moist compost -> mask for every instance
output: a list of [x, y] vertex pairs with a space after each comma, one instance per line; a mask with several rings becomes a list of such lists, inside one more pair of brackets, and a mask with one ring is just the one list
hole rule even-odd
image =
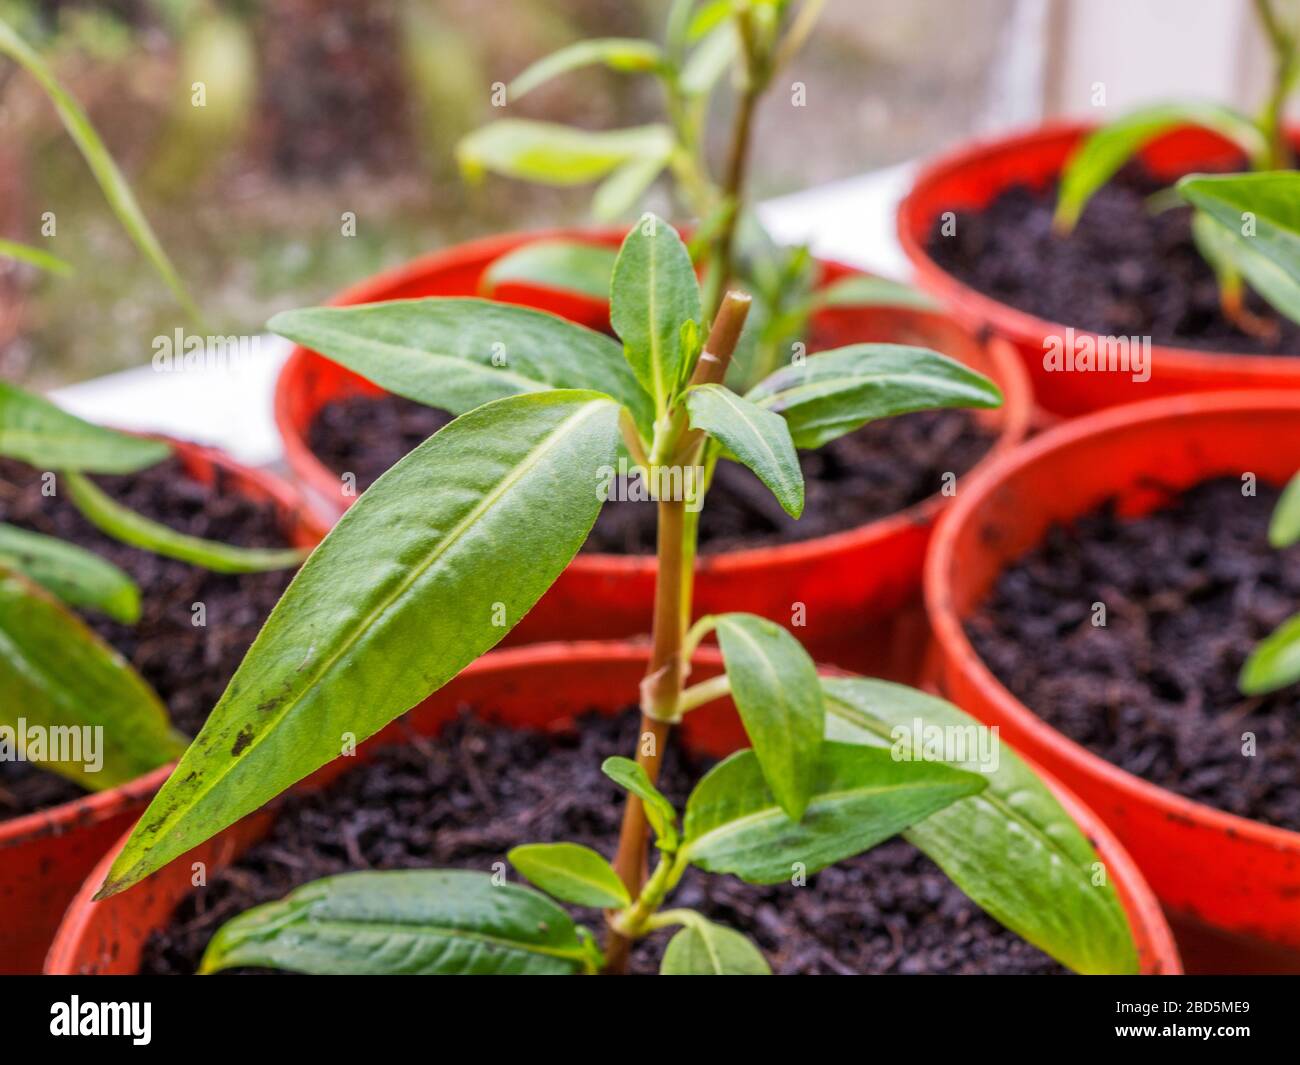
[[1191, 234], [1191, 208], [1180, 206], [1157, 212], [1148, 202], [1149, 196], [1169, 188], [1171, 181], [1157, 179], [1140, 164], [1130, 164], [1092, 197], [1073, 232], [1063, 237], [1051, 229], [1058, 184], [1055, 180], [1040, 189], [1023, 184], [1009, 186], [980, 211], [958, 210], [954, 233], [945, 237], [938, 218], [927, 240], [926, 251], [937, 264], [969, 286], [1012, 307], [1050, 321], [1104, 335], [1150, 336], [1155, 344], [1246, 354], [1300, 354], [1300, 328], [1251, 295], [1247, 306], [1269, 323], [1270, 334], [1261, 338], [1246, 334], [1221, 313], [1214, 274], [1196, 248]]
[[[1300, 550], [1274, 551], [1267, 542], [1267, 527], [1279, 490], [1260, 483], [1257, 496], [1243, 496], [1242, 480], [1228, 477], [1206, 480], [1181, 494], [1171, 492], [1167, 505], [1146, 517], [1123, 520], [1111, 502], [1067, 527], [1052, 528], [1042, 545], [1005, 570], [966, 630], [979, 655], [1006, 687], [1044, 720], [1098, 755], [1152, 783], [1228, 812], [1292, 830], [1300, 829], [1300, 686], [1255, 699], [1240, 696], [1236, 683], [1241, 666], [1257, 642], [1300, 608]], [[1093, 625], [1094, 602], [1106, 605], [1105, 627]], [[1255, 755], [1242, 751], [1253, 735]]]
[[[700, 520], [700, 543], [703, 550], [714, 551], [796, 542], [857, 527], [900, 511], [942, 490], [946, 473], [962, 476], [991, 448], [996, 435], [966, 410], [946, 410], [911, 414], [875, 422], [820, 449], [799, 453], [805, 479], [805, 510], [798, 521], [786, 515], [770, 492], [748, 471], [732, 463], [720, 463]], [[332, 471], [355, 473], [358, 489], [364, 489], [410, 450], [451, 420], [449, 415], [395, 395], [353, 396], [325, 404], [309, 426], [307, 437], [311, 449]], [[591, 552], [650, 555], [655, 551], [656, 507], [624, 499], [606, 504], [583, 550]]]
[[[288, 796], [267, 838], [182, 901], [166, 927], [153, 933], [144, 946], [142, 974], [192, 974], [211, 935], [232, 916], [319, 877], [357, 870], [453, 867], [490, 872], [512, 846], [527, 842], [576, 841], [611, 855], [618, 832], [624, 793], [599, 771], [604, 757], [634, 750], [638, 717], [631, 711], [612, 717], [588, 714], [566, 729], [547, 733], [498, 727], [467, 711], [435, 741], [415, 736], [380, 753], [375, 762], [353, 769], [320, 794]], [[689, 870], [670, 904], [692, 907], [753, 937], [777, 972], [792, 974], [879, 973], [1059, 973], [1063, 967], [980, 912], [925, 856], [902, 840], [893, 840], [864, 855], [817, 873], [805, 887], [749, 887], [736, 879]], [[665, 755], [660, 786], [679, 805], [707, 765], [688, 758], [674, 742]], [[670, 932], [640, 942], [633, 953], [633, 972], [655, 973]], [[579, 918], [594, 930], [604, 928], [600, 913], [583, 910]]]
[[[79, 611], [90, 627], [125, 656], [161, 696], [175, 725], [189, 735], [196, 734], [293, 574], [291, 570], [235, 575], [219, 574], [118, 543], [91, 525], [63, 495], [42, 496], [40, 474], [25, 466], [0, 459], [0, 520], [85, 547], [125, 570], [141, 589], [141, 619], [134, 625], [121, 624], [92, 611]], [[96, 477], [95, 481], [116, 500], [182, 533], [246, 547], [287, 547], [275, 507], [251, 500], [234, 489], [220, 469], [213, 484], [204, 485], [189, 476], [179, 458], [172, 459], [131, 475]], [[0, 821], [86, 795], [75, 783], [26, 762], [0, 762]], [[193, 604], [205, 604], [206, 627], [193, 625]]]

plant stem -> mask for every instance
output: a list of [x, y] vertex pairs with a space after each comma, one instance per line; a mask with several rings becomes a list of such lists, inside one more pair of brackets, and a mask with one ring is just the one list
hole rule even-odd
[[1283, 122], [1286, 99], [1296, 75], [1296, 42], [1292, 34], [1279, 20], [1270, 0], [1254, 0], [1255, 10], [1274, 54], [1274, 75], [1272, 89], [1258, 123], [1268, 139], [1268, 157], [1265, 169], [1281, 169], [1291, 166], [1291, 153]]

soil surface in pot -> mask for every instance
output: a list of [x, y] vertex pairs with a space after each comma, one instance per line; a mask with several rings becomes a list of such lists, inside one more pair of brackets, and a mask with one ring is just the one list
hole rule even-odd
[[[181, 902], [167, 927], [154, 932], [145, 947], [141, 973], [186, 974], [194, 972], [207, 942], [224, 921], [254, 905], [280, 898], [295, 886], [323, 876], [361, 869], [456, 867], [490, 872], [512, 846], [526, 842], [576, 841], [610, 855], [617, 837], [624, 793], [599, 771], [604, 757], [633, 750], [639, 718], [630, 711], [616, 716], [584, 715], [574, 727], [546, 733], [493, 726], [466, 712], [435, 741], [413, 736], [315, 794], [289, 796], [268, 837]], [[688, 871], [670, 905], [693, 907], [752, 936], [778, 973], [1058, 973], [1065, 969], [982, 913], [921, 853], [902, 840], [892, 840], [865, 855], [815, 874], [806, 887], [750, 887], [733, 878]], [[679, 806], [707, 764], [687, 757], [675, 743], [665, 757], [661, 785]], [[640, 941], [633, 955], [634, 972], [655, 973], [670, 931]], [[580, 917], [592, 929], [604, 928], [600, 913], [582, 910]]]
[[[700, 544], [705, 551], [718, 551], [802, 541], [857, 527], [901, 511], [943, 490], [946, 472], [960, 477], [971, 469], [992, 446], [997, 436], [966, 410], [947, 410], [912, 414], [875, 422], [818, 450], [799, 453], [806, 484], [805, 510], [798, 521], [788, 517], [768, 490], [749, 471], [734, 463], [720, 462], [700, 522]], [[398, 460], [450, 420], [449, 415], [394, 395], [348, 397], [324, 405], [308, 428], [308, 446], [331, 470], [356, 473], [358, 490], [363, 490]], [[619, 554], [654, 554], [656, 530], [656, 507], [624, 499], [605, 506], [583, 550]]]
[[[26, 466], [0, 459], [0, 520], [82, 546], [119, 566], [133, 578], [141, 590], [141, 618], [135, 626], [122, 624], [90, 611], [81, 612], [85, 622], [126, 657], [160, 695], [177, 727], [191, 736], [196, 734], [293, 574], [291, 570], [241, 575], [218, 574], [119, 543], [92, 526], [64, 495], [43, 496], [41, 474]], [[114, 499], [183, 533], [248, 547], [286, 547], [276, 508], [243, 496], [218, 469], [215, 483], [206, 486], [189, 476], [180, 460], [173, 458], [136, 474], [94, 478]], [[74, 783], [27, 762], [0, 762], [0, 821], [81, 797], [87, 793]], [[206, 626], [194, 626], [193, 605], [205, 604]]]
[[925, 248], [935, 262], [965, 284], [1012, 307], [1044, 319], [1104, 335], [1150, 336], [1155, 344], [1250, 354], [1300, 354], [1300, 327], [1276, 314], [1252, 294], [1248, 301], [1251, 311], [1265, 318], [1270, 332], [1260, 337], [1248, 335], [1221, 314], [1214, 274], [1196, 248], [1191, 234], [1191, 208], [1180, 206], [1157, 212], [1147, 199], [1171, 184], [1155, 178], [1141, 164], [1130, 164], [1090, 200], [1072, 234], [1057, 236], [1051, 227], [1058, 189], [1056, 180], [1041, 189], [1021, 184], [1008, 187], [980, 211], [956, 211], [955, 233], [945, 236], [937, 218]]
[[[1300, 549], [1274, 551], [1267, 542], [1267, 527], [1279, 490], [1261, 483], [1256, 496], [1244, 496], [1242, 480], [1228, 477], [1208, 480], [1172, 497], [1162, 509], [1138, 519], [1119, 518], [1112, 503], [1066, 527], [1053, 528], [1039, 547], [1005, 570], [966, 630], [979, 655], [1005, 686], [1044, 720], [1096, 754], [1150, 782], [1228, 812], [1293, 830], [1300, 829], [1300, 685], [1265, 697], [1243, 698], [1235, 684], [1242, 664], [1257, 642], [1300, 608]], [[1096, 603], [1105, 604], [1105, 627], [1093, 624]]]

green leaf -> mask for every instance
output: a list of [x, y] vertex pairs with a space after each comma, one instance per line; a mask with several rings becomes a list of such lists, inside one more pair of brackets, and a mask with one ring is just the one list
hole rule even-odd
[[611, 291], [611, 325], [623, 342], [625, 356], [645, 391], [652, 397], [657, 414], [665, 412], [686, 372], [687, 354], [682, 345], [682, 326], [688, 320], [700, 322], [703, 316], [699, 286], [688, 251], [673, 226], [648, 213], [626, 236], [616, 260]]
[[484, 274], [483, 282], [485, 291], [490, 292], [499, 284], [517, 283], [564, 291], [570, 291], [604, 301], [608, 299], [617, 250], [601, 245], [559, 239], [537, 241], [525, 244], [495, 260]]
[[956, 361], [925, 348], [873, 343], [852, 345], [810, 355], [798, 365], [788, 365], [771, 374], [747, 393], [747, 398], [760, 407], [784, 416], [796, 448], [817, 448], [872, 421], [915, 411], [960, 407], [993, 409], [1001, 404], [1003, 396], [994, 382]]
[[1268, 533], [1270, 545], [1276, 549], [1284, 549], [1300, 541], [1300, 472], [1288, 482], [1284, 489], [1271, 517]]
[[738, 395], [722, 385], [707, 384], [689, 389], [684, 398], [692, 427], [705, 431], [723, 444], [734, 457], [751, 469], [768, 488], [791, 517], [799, 518], [804, 506], [804, 484], [802, 472], [788, 425], [783, 417]]
[[750, 883], [773, 884], [788, 880], [798, 871], [811, 874], [843, 859], [859, 854], [946, 806], [985, 787], [984, 777], [936, 763], [894, 761], [889, 752], [851, 744], [824, 742], [811, 800], [800, 823], [791, 821], [771, 794], [753, 750], [740, 751], [713, 768], [698, 784], [687, 802], [684, 855], [694, 864], [714, 873], [731, 873]]
[[243, 912], [222, 926], [209, 943], [199, 968], [200, 975], [243, 966], [267, 967], [313, 974], [366, 975], [570, 975], [583, 969], [589, 953], [568, 913], [541, 894], [518, 885], [495, 885], [488, 875], [468, 871], [405, 870], [355, 872], [324, 878], [299, 887], [280, 900]]
[[519, 119], [503, 119], [483, 127], [466, 136], [457, 147], [458, 162], [467, 179], [476, 180], [486, 171], [509, 177], [545, 184], [565, 186], [583, 184], [599, 179], [633, 159], [657, 158], [667, 160], [673, 149], [673, 135], [667, 126], [656, 124], [610, 131], [589, 131], [551, 123]]
[[717, 617], [715, 627], [735, 705], [742, 720], [765, 779], [783, 811], [793, 822], [801, 819], [816, 781], [825, 724], [824, 706], [816, 666], [799, 642], [782, 626], [752, 614], [734, 613]]
[[710, 30], [690, 54], [683, 67], [679, 81], [681, 91], [688, 96], [702, 97], [710, 93], [727, 70], [740, 56], [739, 40], [734, 25], [729, 21]]
[[259, 806], [339, 754], [347, 736], [363, 740], [413, 706], [502, 639], [564, 570], [585, 539], [598, 513], [600, 470], [614, 462], [620, 441], [618, 404], [594, 392], [554, 391], [501, 399], [460, 417], [405, 456], [356, 501], [306, 562], [266, 623], [200, 734], [151, 805], [113, 866], [102, 893], [118, 892]]
[[1133, 156], [1154, 140], [1180, 126], [1191, 125], [1206, 128], [1233, 142], [1251, 159], [1260, 159], [1268, 153], [1267, 139], [1253, 121], [1232, 109], [1210, 103], [1192, 102], [1157, 105], [1140, 109], [1094, 132], [1070, 156], [1062, 173], [1054, 222], [1058, 229], [1068, 231], [1073, 228], [1090, 198]]
[[0, 239], [0, 257], [8, 257], [60, 276], [69, 276], [73, 271], [71, 265], [65, 261], [41, 249], [7, 240]]
[[1265, 695], [1289, 686], [1300, 680], [1300, 613], [1291, 617], [1257, 645], [1244, 664], [1239, 677], [1239, 688], [1244, 695], [1251, 696]]
[[771, 975], [770, 967], [758, 948], [743, 934], [694, 914], [683, 914], [684, 926], [671, 938], [661, 962], [660, 975]]
[[608, 777], [641, 800], [644, 806], [646, 818], [664, 850], [675, 850], [680, 841], [677, 825], [677, 812], [667, 798], [654, 787], [643, 767], [633, 760], [618, 756], [611, 756], [604, 761], [601, 768]]
[[903, 686], [879, 680], [825, 678], [822, 682], [826, 697], [828, 739], [873, 744], [904, 757], [915, 754], [916, 729], [943, 727], [954, 744], [963, 736], [970, 756], [950, 764], [979, 772], [989, 787], [934, 813], [907, 829], [904, 836], [937, 863], [964, 893], [998, 921], [1072, 969], [1082, 973], [1137, 973], [1137, 955], [1125, 912], [1109, 879], [1096, 883], [1100, 861], [1091, 844], [1040, 779], [1005, 745], [998, 745], [996, 769], [990, 757], [979, 758], [979, 737], [987, 742], [992, 733], [950, 703]]
[[145, 517], [116, 501], [83, 475], [68, 471], [62, 476], [72, 503], [89, 521], [103, 532], [123, 543], [220, 573], [250, 573], [294, 567], [304, 560], [309, 551], [301, 548], [253, 548], [239, 547], [184, 534]]
[[47, 63], [0, 18], [0, 55], [6, 55], [26, 70], [40, 85], [53, 104], [68, 134], [77, 146], [116, 217], [136, 245], [151, 263], [186, 313], [198, 323], [202, 316], [149, 224], [130, 187], [78, 102], [58, 81]]
[[[185, 744], [169, 725], [166, 711], [156, 694], [113, 648], [106, 644], [72, 612], [39, 586], [0, 566], [0, 724], [15, 732], [0, 732], [0, 749], [9, 744], [6, 760], [15, 758], [14, 744], [33, 761], [93, 791], [125, 784], [177, 758]], [[39, 753], [23, 740], [23, 731], [30, 736], [43, 735], [44, 750]]]
[[639, 427], [647, 431], [653, 419], [650, 405], [613, 339], [547, 312], [475, 298], [425, 298], [347, 307], [318, 307], [279, 313], [269, 322], [270, 329], [341, 364], [395, 394], [458, 415], [505, 396], [564, 388], [586, 388], [603, 392], [630, 409]]
[[508, 852], [507, 858], [526, 879], [553, 897], [581, 906], [610, 909], [630, 905], [631, 898], [625, 886], [609, 863], [599, 853], [588, 847], [568, 842], [552, 844], [534, 844], [515, 847]]
[[62, 410], [47, 400], [0, 380], [0, 454], [45, 470], [71, 469], [94, 473], [129, 473], [154, 465], [168, 457], [171, 449], [163, 442], [132, 436], [96, 426]]
[[603, 221], [613, 221], [626, 215], [636, 207], [644, 194], [662, 173], [669, 161], [666, 156], [648, 155], [641, 158], [634, 158], [623, 164], [600, 184], [592, 198], [592, 216]]
[[509, 84], [507, 92], [508, 100], [518, 100], [537, 87], [558, 76], [586, 66], [603, 65], [620, 72], [643, 72], [656, 70], [662, 61], [662, 52], [653, 42], [629, 38], [599, 38], [577, 42], [562, 48], [530, 65]]
[[28, 531], [0, 522], [0, 566], [15, 570], [54, 594], [69, 605], [97, 610], [123, 623], [132, 624], [140, 618], [140, 590], [128, 575], [116, 566], [92, 552], [49, 536]]
[[817, 290], [813, 296], [813, 307], [837, 308], [842, 307], [887, 306], [910, 308], [931, 311], [941, 310], [941, 303], [915, 287], [884, 278], [863, 274], [854, 274], [839, 279]]

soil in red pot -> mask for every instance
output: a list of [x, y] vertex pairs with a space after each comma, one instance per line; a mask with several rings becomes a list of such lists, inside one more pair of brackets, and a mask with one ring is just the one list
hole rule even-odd
[[[770, 492], [747, 471], [731, 463], [720, 463], [699, 525], [702, 549], [716, 551], [801, 541], [860, 526], [903, 510], [943, 490], [945, 474], [964, 475], [989, 451], [996, 437], [965, 410], [948, 410], [912, 414], [876, 422], [818, 449], [799, 453], [806, 486], [805, 511], [797, 522], [784, 513]], [[361, 491], [404, 455], [451, 419], [447, 414], [393, 395], [348, 397], [325, 405], [308, 428], [309, 447], [331, 470], [354, 473]], [[603, 508], [584, 551], [623, 554], [655, 553], [656, 508], [618, 500]]]
[[[468, 712], [434, 741], [419, 737], [380, 752], [376, 761], [352, 770], [323, 792], [288, 797], [268, 837], [182, 901], [167, 927], [155, 932], [146, 945], [140, 971], [151, 974], [192, 974], [210, 937], [229, 917], [320, 877], [354, 870], [454, 867], [490, 872], [512, 846], [526, 842], [576, 841], [611, 854], [618, 832], [624, 794], [599, 771], [604, 757], [633, 750], [638, 718], [632, 711], [611, 717], [588, 714], [567, 730], [545, 733], [492, 726]], [[902, 840], [893, 840], [864, 855], [814, 875], [806, 886], [750, 887], [733, 878], [688, 871], [671, 904], [692, 907], [753, 937], [778, 973], [1064, 973], [1058, 964], [981, 913], [926, 857]], [[666, 755], [660, 784], [678, 805], [707, 766], [673, 745]], [[638, 943], [633, 955], [633, 971], [655, 973], [670, 931]], [[582, 910], [579, 917], [593, 929], [604, 928], [600, 913]]]
[[1052, 232], [1052, 219], [1057, 197], [1057, 182], [1035, 189], [1022, 184], [1008, 187], [980, 211], [956, 211], [955, 233], [945, 236], [938, 218], [927, 241], [927, 252], [938, 265], [969, 286], [1005, 304], [1049, 321], [1104, 335], [1150, 336], [1154, 344], [1246, 354], [1300, 354], [1300, 326], [1279, 316], [1251, 294], [1249, 307], [1268, 322], [1272, 334], [1258, 338], [1244, 333], [1221, 313], [1214, 274], [1196, 249], [1191, 232], [1191, 210], [1184, 205], [1156, 211], [1148, 197], [1169, 187], [1169, 180], [1158, 180], [1139, 164], [1130, 164], [1090, 200], [1073, 232], [1065, 237]]
[[[0, 459], [0, 520], [85, 547], [127, 571], [141, 589], [142, 611], [138, 624], [125, 625], [88, 610], [81, 613], [86, 623], [127, 658], [160, 695], [175, 725], [189, 735], [196, 734], [293, 574], [292, 570], [236, 575], [219, 574], [119, 543], [98, 530], [63, 496], [43, 497], [40, 474], [26, 466]], [[247, 547], [288, 547], [276, 509], [232, 489], [219, 469], [213, 484], [207, 486], [190, 477], [179, 459], [174, 458], [135, 474], [94, 478], [116, 500], [183, 533]], [[0, 821], [85, 795], [78, 785], [27, 762], [0, 762]], [[193, 604], [205, 604], [206, 626], [193, 625]]]
[[[1235, 684], [1243, 662], [1259, 640], [1300, 608], [1300, 549], [1273, 550], [1266, 533], [1279, 490], [1259, 483], [1256, 496], [1244, 496], [1242, 480], [1226, 477], [1205, 481], [1181, 493], [1171, 492], [1167, 505], [1143, 518], [1122, 519], [1111, 503], [1065, 527], [1054, 528], [1039, 547], [1005, 570], [979, 611], [968, 620], [966, 630], [982, 660], [1014, 695], [1055, 728], [1107, 760], [1156, 785], [1228, 812], [1292, 830], [1300, 829], [1300, 685], [1263, 697], [1242, 697]], [[1094, 603], [1105, 604], [1105, 627], [1094, 625]], [[1254, 756], [1244, 754], [1253, 735]]]

